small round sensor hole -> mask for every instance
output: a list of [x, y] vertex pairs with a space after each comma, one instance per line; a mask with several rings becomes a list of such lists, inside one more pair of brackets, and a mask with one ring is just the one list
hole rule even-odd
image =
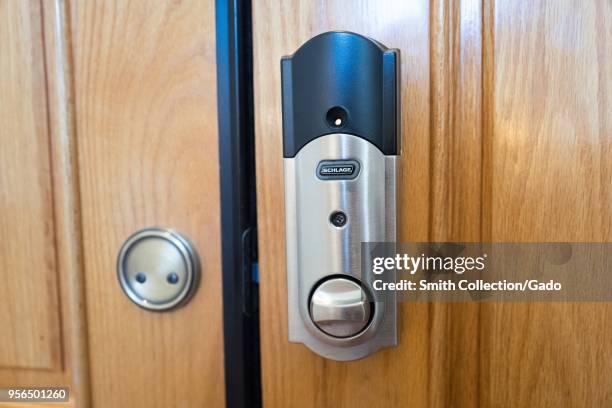
[[341, 211], [334, 211], [330, 216], [330, 221], [332, 225], [339, 228], [343, 227], [346, 223], [347, 221], [347, 217], [345, 213]]
[[346, 125], [348, 115], [345, 109], [341, 107], [337, 106], [329, 109], [326, 115], [326, 120], [329, 126], [335, 128], [340, 128]]

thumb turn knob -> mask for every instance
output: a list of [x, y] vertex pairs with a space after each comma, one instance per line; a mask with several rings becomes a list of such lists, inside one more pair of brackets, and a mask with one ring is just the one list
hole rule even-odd
[[325, 333], [332, 336], [341, 338], [354, 336], [363, 330], [369, 323], [372, 312], [372, 305], [364, 291], [358, 283], [346, 278], [334, 278], [323, 282], [313, 291], [310, 301], [310, 315], [316, 326]]

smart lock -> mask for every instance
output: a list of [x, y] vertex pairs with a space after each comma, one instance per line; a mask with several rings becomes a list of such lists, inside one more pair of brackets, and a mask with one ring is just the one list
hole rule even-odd
[[318, 354], [334, 360], [352, 360], [362, 358], [383, 347], [397, 345], [396, 310], [395, 294], [391, 293], [378, 293], [373, 290], [370, 277], [361, 270], [361, 242], [394, 242], [396, 238], [396, 184], [397, 158], [400, 153], [399, 98], [399, 52], [358, 34], [347, 32], [326, 32], [304, 43], [292, 56], [282, 58], [283, 148], [284, 157], [289, 341], [302, 343]]

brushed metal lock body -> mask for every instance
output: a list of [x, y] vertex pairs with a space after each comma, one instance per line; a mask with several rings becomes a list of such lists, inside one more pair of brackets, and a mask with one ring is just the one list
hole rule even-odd
[[185, 237], [173, 230], [161, 228], [146, 228], [135, 233], [128, 238], [121, 248], [117, 263], [117, 271], [119, 282], [125, 294], [137, 305], [148, 310], [161, 311], [172, 309], [185, 303], [193, 294], [198, 285], [200, 274], [200, 267], [198, 257], [192, 245]]
[[354, 33], [331, 32], [319, 35], [302, 46], [293, 56], [284, 58], [282, 62], [283, 86], [283, 123], [289, 340], [302, 343], [324, 357], [342, 361], [362, 358], [383, 347], [397, 345], [396, 302], [394, 293], [373, 291], [371, 274], [362, 274], [361, 242], [394, 242], [396, 238], [396, 183], [399, 127], [397, 123], [397, 52]]

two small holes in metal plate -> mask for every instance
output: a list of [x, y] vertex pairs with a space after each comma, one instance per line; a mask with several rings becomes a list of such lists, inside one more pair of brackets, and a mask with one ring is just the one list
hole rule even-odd
[[[179, 279], [178, 274], [174, 272], [170, 272], [166, 277], [166, 281], [171, 284], [175, 284], [178, 283]], [[144, 272], [140, 272], [136, 274], [135, 279], [138, 283], [145, 283], [147, 278], [145, 273]]]

